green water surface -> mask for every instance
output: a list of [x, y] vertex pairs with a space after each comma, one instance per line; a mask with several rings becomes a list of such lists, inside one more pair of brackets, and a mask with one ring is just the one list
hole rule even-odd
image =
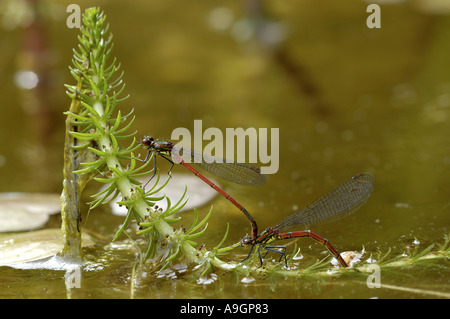
[[[115, 38], [114, 54], [121, 63], [130, 98], [118, 107], [126, 114], [134, 107], [138, 137], [147, 134], [167, 139], [176, 127], [193, 128], [194, 120], [202, 120], [203, 128], [279, 128], [279, 171], [268, 177], [265, 186], [249, 187], [223, 183], [224, 188], [250, 211], [263, 229], [308, 204], [346, 179], [360, 172], [368, 171], [376, 176], [375, 189], [369, 201], [356, 213], [340, 221], [315, 227], [313, 231], [329, 239], [339, 251], [366, 251], [363, 260], [379, 251], [399, 255], [415, 245], [424, 249], [432, 243], [442, 243], [449, 232], [450, 184], [450, 12], [433, 13], [418, 5], [403, 4], [381, 5], [381, 29], [369, 29], [366, 25], [366, 2], [360, 1], [302, 1], [265, 1], [264, 17], [285, 33], [283, 42], [271, 50], [254, 39], [244, 41], [239, 36], [245, 33], [245, 21], [257, 23], [261, 17], [246, 6], [233, 2], [203, 0], [194, 2], [166, 1], [101, 2]], [[104, 207], [90, 212], [83, 227], [98, 243], [84, 251], [86, 260], [81, 287], [68, 294], [64, 281], [64, 271], [0, 268], [0, 298], [7, 298], [289, 298], [441, 298], [450, 295], [448, 260], [423, 267], [408, 267], [382, 273], [381, 281], [386, 287], [369, 289], [366, 284], [366, 276], [338, 275], [311, 279], [256, 277], [248, 282], [230, 273], [219, 270], [211, 283], [200, 283], [191, 276], [193, 270], [158, 275], [143, 268], [132, 269], [138, 260], [138, 249], [124, 236], [114, 245], [111, 240], [123, 220]], [[65, 27], [67, 1], [47, 2], [50, 8], [44, 8], [45, 42], [50, 53], [46, 56], [49, 75], [45, 105], [51, 108], [43, 117], [35, 110], [34, 97], [14, 85], [14, 74], [29, 63], [23, 51], [29, 34], [21, 27], [0, 30], [0, 95], [2, 99], [0, 123], [1, 146], [0, 191], [61, 192], [64, 115], [71, 102], [64, 94], [64, 83], [75, 84], [68, 71], [78, 31]], [[245, 217], [223, 198], [217, 197], [198, 211], [204, 217], [212, 203], [214, 210], [203, 242], [210, 249], [222, 239], [228, 222], [230, 226], [227, 244], [235, 243], [250, 229]], [[309, 239], [297, 241], [303, 255], [298, 267], [311, 264], [328, 255], [323, 247]], [[228, 9], [234, 24], [219, 30], [210, 26], [211, 15], [219, 6]], [[227, 258], [234, 260], [245, 257], [247, 250], [239, 249]], [[193, 212], [184, 212], [183, 224], [190, 225]], [[54, 216], [46, 227], [60, 227], [60, 220]], [[94, 184], [87, 188], [86, 202], [98, 186]], [[184, 167], [175, 167], [173, 182]], [[93, 4], [78, 1], [83, 10]], [[160, 161], [162, 171], [169, 168]], [[293, 244], [286, 252], [292, 254]]]

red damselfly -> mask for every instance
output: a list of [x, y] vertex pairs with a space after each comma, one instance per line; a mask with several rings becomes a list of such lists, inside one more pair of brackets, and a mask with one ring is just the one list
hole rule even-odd
[[[214, 157], [201, 154], [191, 150], [184, 152], [171, 142], [167, 141], [157, 140], [150, 136], [145, 136], [141, 141], [142, 145], [146, 146], [149, 151], [146, 157], [143, 161], [147, 162], [151, 154], [155, 153], [171, 163], [169, 171], [169, 176], [175, 162], [181, 164], [223, 196], [239, 209], [243, 212], [252, 225], [252, 238], [256, 238], [258, 231], [258, 227], [255, 220], [246, 209], [227, 193], [200, 173], [184, 160], [183, 157], [188, 158], [190, 163], [194, 163], [206, 171], [218, 177], [235, 183], [251, 185], [261, 185], [265, 183], [265, 177], [260, 173], [260, 169], [254, 166], [241, 163], [227, 162], [221, 159], [214, 158]], [[156, 155], [154, 158], [154, 170], [153, 175], [150, 179], [144, 186], [145, 187], [156, 174]]]
[[313, 203], [297, 212], [292, 214], [281, 221], [273, 227], [269, 227], [256, 237], [247, 235], [241, 240], [241, 245], [245, 246], [252, 245], [251, 249], [248, 255], [244, 260], [249, 258], [254, 248], [258, 245], [258, 255], [262, 266], [262, 259], [260, 249], [263, 248], [268, 252], [280, 253], [284, 258], [287, 267], [286, 253], [285, 255], [286, 246], [270, 246], [270, 244], [278, 240], [302, 237], [309, 237], [325, 246], [329, 251], [338, 261], [341, 266], [349, 267], [340, 254], [331, 244], [328, 240], [319, 235], [308, 230], [287, 232], [293, 227], [318, 225], [345, 217], [359, 209], [369, 198], [373, 189], [375, 179], [373, 175], [369, 173], [360, 173], [344, 182], [328, 193], [323, 196]]

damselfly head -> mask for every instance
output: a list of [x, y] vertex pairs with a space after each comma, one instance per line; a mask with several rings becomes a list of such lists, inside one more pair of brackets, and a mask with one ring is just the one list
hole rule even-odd
[[155, 139], [151, 136], [144, 136], [141, 141], [141, 144], [145, 146], [151, 146], [153, 144], [154, 140]]
[[241, 246], [247, 246], [252, 244], [252, 237], [251, 239], [250, 234], [249, 236], [248, 234], [244, 236], [241, 241]]

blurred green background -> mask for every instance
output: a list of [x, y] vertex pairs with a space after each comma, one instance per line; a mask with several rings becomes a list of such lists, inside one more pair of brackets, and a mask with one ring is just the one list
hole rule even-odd
[[[401, 254], [417, 237], [424, 249], [430, 242], [441, 242], [444, 235], [449, 233], [450, 147], [450, 9], [447, 1], [429, 0], [403, 1], [385, 1], [381, 3], [381, 29], [369, 29], [366, 24], [368, 2], [353, 0], [342, 2], [329, 0], [265, 1], [167, 1], [76, 1], [82, 10], [95, 5], [105, 10], [115, 44], [113, 54], [121, 63], [129, 99], [118, 107], [126, 114], [134, 107], [136, 136], [147, 134], [169, 139], [173, 128], [182, 127], [193, 129], [194, 119], [203, 119], [203, 128], [280, 128], [280, 170], [269, 177], [265, 186], [255, 188], [224, 184], [225, 189], [251, 212], [262, 228], [273, 225], [283, 217], [306, 205], [349, 177], [364, 171], [372, 172], [376, 178], [375, 190], [367, 204], [354, 215], [335, 223], [314, 228], [316, 232], [329, 239], [338, 250], [359, 250], [364, 246], [370, 252], [392, 248], [395, 254]], [[68, 29], [66, 7], [73, 1], [1, 1], [0, 5], [0, 94], [2, 98], [0, 124], [0, 191], [61, 192], [65, 112], [70, 104], [63, 83], [75, 84], [68, 71], [79, 29]], [[274, 295], [249, 285], [252, 293], [231, 287], [229, 292], [210, 290], [206, 297], [374, 297], [403, 297], [411, 295], [358, 287], [351, 293], [342, 288], [316, 294], [315, 290], [289, 295], [290, 290]], [[234, 243], [249, 230], [248, 223], [240, 212], [222, 198], [216, 198], [206, 244], [215, 245], [222, 238], [227, 222], [232, 226], [228, 242]], [[441, 285], [449, 280], [448, 272], [416, 272], [406, 285], [446, 290]], [[92, 211], [86, 226], [110, 237], [121, 219]], [[299, 242], [306, 259], [314, 260], [323, 254], [323, 247], [305, 239]], [[38, 81], [35, 88], [25, 88], [35, 77], [29, 71], [36, 73]], [[163, 295], [142, 294], [147, 297], [167, 297], [175, 294], [171, 290]], [[175, 167], [174, 174], [185, 171], [183, 167]]]

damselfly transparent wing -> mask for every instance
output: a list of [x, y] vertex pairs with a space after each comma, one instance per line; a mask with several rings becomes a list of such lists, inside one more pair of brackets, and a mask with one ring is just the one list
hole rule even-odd
[[242, 163], [236, 163], [234, 162], [228, 163], [223, 159], [207, 155], [203, 155], [195, 151], [189, 150], [184, 153], [182, 149], [179, 153], [175, 146], [171, 153], [180, 155], [186, 163], [195, 165], [215, 176], [231, 182], [249, 185], [261, 185], [265, 183], [265, 176], [260, 171], [258, 167]]
[[285, 218], [273, 227], [281, 232], [295, 226], [312, 226], [327, 223], [342, 218], [351, 214], [360, 208], [369, 198], [373, 190], [375, 178], [371, 173], [361, 173], [344, 182], [331, 191], [320, 198], [308, 206], [297, 212]]

